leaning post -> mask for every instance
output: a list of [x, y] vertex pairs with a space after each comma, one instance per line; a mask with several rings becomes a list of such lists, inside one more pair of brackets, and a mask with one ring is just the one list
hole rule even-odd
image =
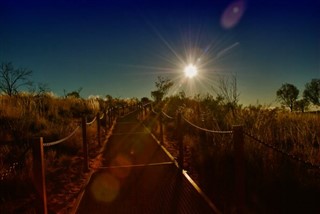
[[37, 213], [42, 213], [47, 214], [47, 200], [46, 191], [45, 170], [45, 165], [44, 154], [43, 143], [43, 139], [41, 136], [40, 140], [35, 142], [33, 146], [33, 169], [34, 181], [35, 189], [37, 190], [37, 194], [39, 199], [39, 204], [38, 202], [36, 206], [37, 208]]
[[85, 172], [89, 171], [88, 156], [88, 145], [87, 141], [86, 124], [86, 118], [84, 115], [82, 118], [82, 132], [83, 144], [83, 148], [84, 164], [83, 169]]
[[112, 114], [112, 110], [110, 107], [108, 110], [108, 123], [109, 129], [111, 126], [111, 120]]
[[238, 126], [233, 126], [233, 139], [234, 147], [235, 167], [235, 191], [237, 204], [237, 208], [238, 212], [236, 213], [245, 213], [245, 182], [244, 175], [245, 177], [244, 170], [244, 141], [243, 126], [241, 125], [236, 125]]
[[105, 128], [104, 126], [105, 130], [105, 134], [107, 131], [107, 112], [108, 111], [104, 110], [104, 122]]
[[162, 110], [159, 114], [159, 119], [160, 133], [160, 143], [162, 146], [164, 141], [163, 130], [163, 115]]
[[100, 140], [101, 133], [100, 135], [101, 129], [100, 115], [99, 111], [96, 116], [97, 120], [96, 118], [97, 124], [97, 135], [98, 145], [101, 146], [101, 138]]
[[184, 151], [183, 138], [183, 134], [182, 119], [182, 114], [179, 110], [177, 117], [177, 128], [178, 136], [179, 152], [178, 163], [180, 167], [181, 170], [183, 170], [184, 166], [183, 161], [184, 163]]

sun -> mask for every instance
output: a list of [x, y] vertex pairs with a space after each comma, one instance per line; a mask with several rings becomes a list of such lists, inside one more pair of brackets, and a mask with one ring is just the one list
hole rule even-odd
[[195, 77], [198, 73], [197, 67], [195, 65], [191, 64], [190, 64], [186, 66], [184, 70], [184, 72], [186, 76], [187, 77], [191, 79], [191, 78]]

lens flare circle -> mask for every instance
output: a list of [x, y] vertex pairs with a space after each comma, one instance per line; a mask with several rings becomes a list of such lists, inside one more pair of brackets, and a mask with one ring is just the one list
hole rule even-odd
[[186, 66], [184, 70], [184, 72], [186, 76], [186, 77], [191, 78], [195, 77], [198, 73], [198, 70], [196, 66], [192, 64], [190, 64]]
[[106, 173], [102, 173], [97, 176], [93, 181], [93, 182], [90, 187], [91, 193], [95, 199], [96, 200], [100, 202], [107, 202], [105, 203], [111, 202], [116, 199], [120, 191], [120, 183], [112, 174]]
[[244, 0], [237, 0], [233, 2], [225, 9], [225, 10], [221, 18], [221, 23], [222, 27], [226, 29], [230, 29], [236, 26], [240, 21], [246, 9], [246, 5]]

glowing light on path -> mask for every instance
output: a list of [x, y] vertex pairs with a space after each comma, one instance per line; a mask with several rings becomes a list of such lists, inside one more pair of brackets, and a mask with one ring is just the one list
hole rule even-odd
[[197, 75], [198, 71], [195, 65], [191, 64], [189, 64], [189, 65], [185, 67], [184, 72], [186, 76], [186, 77], [191, 78], [195, 77]]

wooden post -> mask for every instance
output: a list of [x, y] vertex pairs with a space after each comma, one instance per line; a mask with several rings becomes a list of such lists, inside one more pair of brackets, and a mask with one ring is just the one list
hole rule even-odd
[[162, 146], [164, 141], [163, 130], [163, 115], [161, 111], [159, 114], [159, 119], [160, 133], [160, 143]]
[[141, 114], [142, 122], [144, 120], [145, 116], [146, 106], [143, 105], [145, 104], [142, 104], [141, 109]]
[[104, 119], [105, 125], [104, 123], [105, 127], [105, 135], [107, 132], [107, 113], [105, 109], [104, 112]]
[[180, 167], [181, 170], [183, 170], [184, 166], [184, 153], [183, 136], [184, 132], [183, 134], [182, 119], [182, 117], [181, 112], [178, 112], [177, 119], [177, 128], [178, 136], [179, 152], [178, 163]]
[[237, 213], [241, 213], [239, 214], [245, 213], [245, 182], [244, 175], [245, 177], [244, 170], [244, 142], [243, 127], [244, 126], [241, 125], [237, 126], [233, 126], [233, 139], [234, 147], [235, 167], [235, 190], [237, 205]]
[[108, 123], [109, 129], [111, 126], [111, 115], [112, 117], [111, 112], [111, 108], [109, 108], [108, 111]]
[[101, 133], [100, 135], [101, 128], [100, 113], [98, 112], [96, 116], [97, 117], [96, 122], [97, 120], [97, 135], [98, 145], [101, 146], [101, 138], [100, 140]]
[[86, 126], [86, 117], [82, 117], [82, 130], [83, 146], [84, 163], [83, 171], [84, 170], [85, 172], [89, 171], [88, 154], [88, 145], [87, 141]]
[[141, 121], [142, 123], [143, 119], [143, 108], [142, 104], [139, 104], [138, 107], [139, 115], [138, 113], [139, 117], [138, 115], [139, 121]]
[[143, 108], [143, 119], [146, 117], [147, 113], [147, 108], [149, 107], [145, 106]]
[[43, 143], [43, 139], [41, 136], [40, 140], [35, 142], [33, 148], [33, 166], [34, 184], [39, 198], [38, 199], [39, 203], [37, 203], [37, 213], [42, 213], [47, 214], [47, 199], [46, 192], [45, 171], [45, 165], [44, 154]]

